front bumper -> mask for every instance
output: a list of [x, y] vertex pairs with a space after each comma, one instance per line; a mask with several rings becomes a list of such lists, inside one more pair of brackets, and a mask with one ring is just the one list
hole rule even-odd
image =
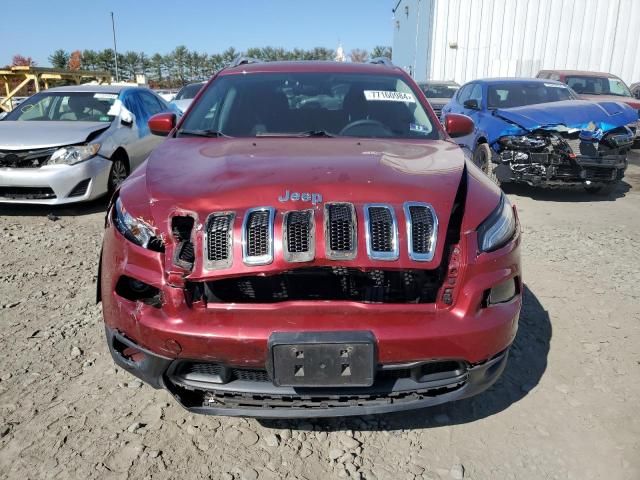
[[[101, 265], [100, 288], [109, 345], [116, 363], [155, 387], [168, 389], [186, 408], [201, 413], [282, 417], [351, 415], [419, 408], [462, 398], [478, 393], [493, 383], [503, 369], [507, 351], [516, 335], [522, 298], [519, 293], [509, 301], [489, 306], [485, 305], [488, 289], [509, 280], [517, 283], [517, 292], [522, 292], [520, 268], [519, 235], [507, 245], [493, 252], [478, 254], [475, 232], [464, 234], [460, 244], [461, 260], [452, 304], [373, 304], [345, 301], [287, 301], [269, 304], [218, 303], [190, 304], [185, 298], [185, 290], [166, 267], [164, 254], [141, 248], [127, 240], [110, 224], [105, 232]], [[326, 391], [277, 388], [270, 382], [242, 384], [237, 381], [206, 386], [181, 383], [172, 373], [178, 362], [218, 364], [244, 370], [265, 371], [269, 352], [269, 340], [274, 332], [344, 332], [367, 331], [375, 338], [377, 367], [383, 369], [409, 363], [454, 361], [464, 365], [463, 378], [452, 375], [449, 383], [435, 385], [410, 382], [405, 378], [394, 383], [374, 384], [374, 390], [359, 389]], [[124, 277], [133, 278], [157, 289], [161, 302], [152, 304], [128, 299], [118, 293], [117, 284]], [[335, 398], [323, 407], [310, 406], [320, 393]], [[290, 398], [306, 404], [304, 408], [291, 407]], [[268, 407], [288, 402], [289, 408]], [[126, 348], [132, 348], [133, 356], [123, 353]], [[255, 398], [261, 398], [262, 403], [256, 407]], [[219, 395], [225, 398], [224, 405], [219, 403]]]
[[0, 168], [0, 203], [10, 203], [56, 205], [92, 200], [107, 193], [108, 178], [112, 163], [106, 158], [97, 156], [93, 158], [75, 165], [54, 165], [37, 168]]
[[[508, 355], [508, 348], [489, 359], [474, 365], [458, 362], [459, 368], [452, 372], [442, 373], [428, 381], [421, 382], [409, 377], [397, 378], [386, 374], [395, 370], [379, 370], [377, 380], [372, 387], [322, 389], [278, 387], [255, 374], [247, 373], [241, 378], [225, 384], [200, 386], [197, 382], [186, 382], [174, 373], [184, 361], [163, 357], [141, 347], [118, 332], [106, 326], [106, 336], [110, 351], [115, 363], [155, 388], [166, 388], [183, 407], [191, 412], [201, 414], [269, 418], [316, 418], [379, 414], [424, 408], [473, 396], [486, 390], [499, 378], [506, 366]], [[126, 352], [134, 352], [133, 358], [127, 357]]]

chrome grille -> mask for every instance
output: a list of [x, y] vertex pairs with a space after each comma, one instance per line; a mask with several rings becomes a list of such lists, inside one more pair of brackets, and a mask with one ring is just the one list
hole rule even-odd
[[9, 150], [0, 150], [0, 167], [21, 168], [38, 168], [46, 163], [54, 152], [59, 148], [57, 147], [53, 148], [30, 150], [21, 150], [17, 151]]
[[365, 205], [365, 223], [367, 246], [367, 252], [370, 258], [384, 260], [396, 260], [398, 256], [397, 225], [393, 208], [387, 205], [380, 204]]
[[327, 253], [327, 257], [334, 259], [351, 259], [355, 258], [357, 251], [357, 245], [356, 228], [357, 228], [355, 211], [353, 205], [348, 203], [334, 203], [325, 205], [325, 240]]
[[407, 228], [409, 257], [416, 261], [428, 261], [432, 260], [435, 252], [435, 246], [437, 235], [438, 221], [432, 206], [426, 203], [412, 202], [407, 202], [404, 206], [405, 217], [407, 222]]
[[289, 212], [285, 215], [283, 233], [283, 248], [285, 260], [291, 262], [300, 262], [313, 260], [315, 256], [315, 233], [313, 211], [311, 210]]
[[243, 230], [243, 258], [245, 263], [251, 265], [262, 265], [271, 263], [273, 260], [273, 225], [275, 210], [269, 207], [261, 207], [247, 211], [244, 221]]
[[233, 222], [235, 217], [234, 213], [222, 212], [211, 214], [208, 220], [207, 225], [205, 242], [207, 266], [209, 268], [223, 268], [231, 266], [232, 262], [233, 226]]

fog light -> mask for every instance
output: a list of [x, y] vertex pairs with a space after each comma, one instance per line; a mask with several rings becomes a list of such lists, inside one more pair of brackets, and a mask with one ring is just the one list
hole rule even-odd
[[516, 279], [512, 278], [495, 286], [490, 289], [487, 303], [490, 305], [507, 302], [511, 300], [516, 296], [517, 292], [517, 288]]

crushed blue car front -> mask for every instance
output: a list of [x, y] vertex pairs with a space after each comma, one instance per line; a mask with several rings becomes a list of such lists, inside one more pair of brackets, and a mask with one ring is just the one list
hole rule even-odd
[[[485, 143], [490, 146], [492, 154], [492, 168], [497, 178], [503, 182], [522, 182], [542, 186], [553, 186], [574, 184], [611, 183], [622, 179], [627, 164], [626, 155], [632, 147], [636, 133], [638, 114], [634, 109], [621, 102], [594, 102], [578, 100], [572, 91], [558, 82], [536, 79], [492, 79], [472, 82], [476, 99], [481, 91], [483, 93], [477, 109], [464, 105], [465, 85], [460, 90], [463, 94], [463, 99], [454, 98], [443, 111], [443, 115], [449, 112], [462, 113], [470, 116], [476, 124], [476, 132], [460, 140], [472, 151], [477, 150], [479, 145]], [[519, 86], [523, 84], [522, 97], [511, 100], [511, 104], [520, 104], [529, 100], [524, 98], [526, 92], [541, 89], [563, 89], [562, 95], [556, 95], [557, 101], [516, 106], [509, 106], [509, 98], [503, 96], [506, 91], [520, 93]], [[503, 86], [503, 90], [498, 90], [496, 86]], [[533, 94], [531, 100], [535, 102], [536, 98]]]

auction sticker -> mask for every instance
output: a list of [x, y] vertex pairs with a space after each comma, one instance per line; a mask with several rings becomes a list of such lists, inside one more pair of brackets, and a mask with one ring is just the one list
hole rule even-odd
[[104, 93], [96, 93], [92, 96], [96, 99], [114, 99], [118, 98], [118, 94]]
[[403, 92], [393, 91], [381, 91], [365, 90], [364, 94], [367, 101], [382, 101], [405, 102], [414, 103], [416, 102], [415, 98], [412, 94]]

